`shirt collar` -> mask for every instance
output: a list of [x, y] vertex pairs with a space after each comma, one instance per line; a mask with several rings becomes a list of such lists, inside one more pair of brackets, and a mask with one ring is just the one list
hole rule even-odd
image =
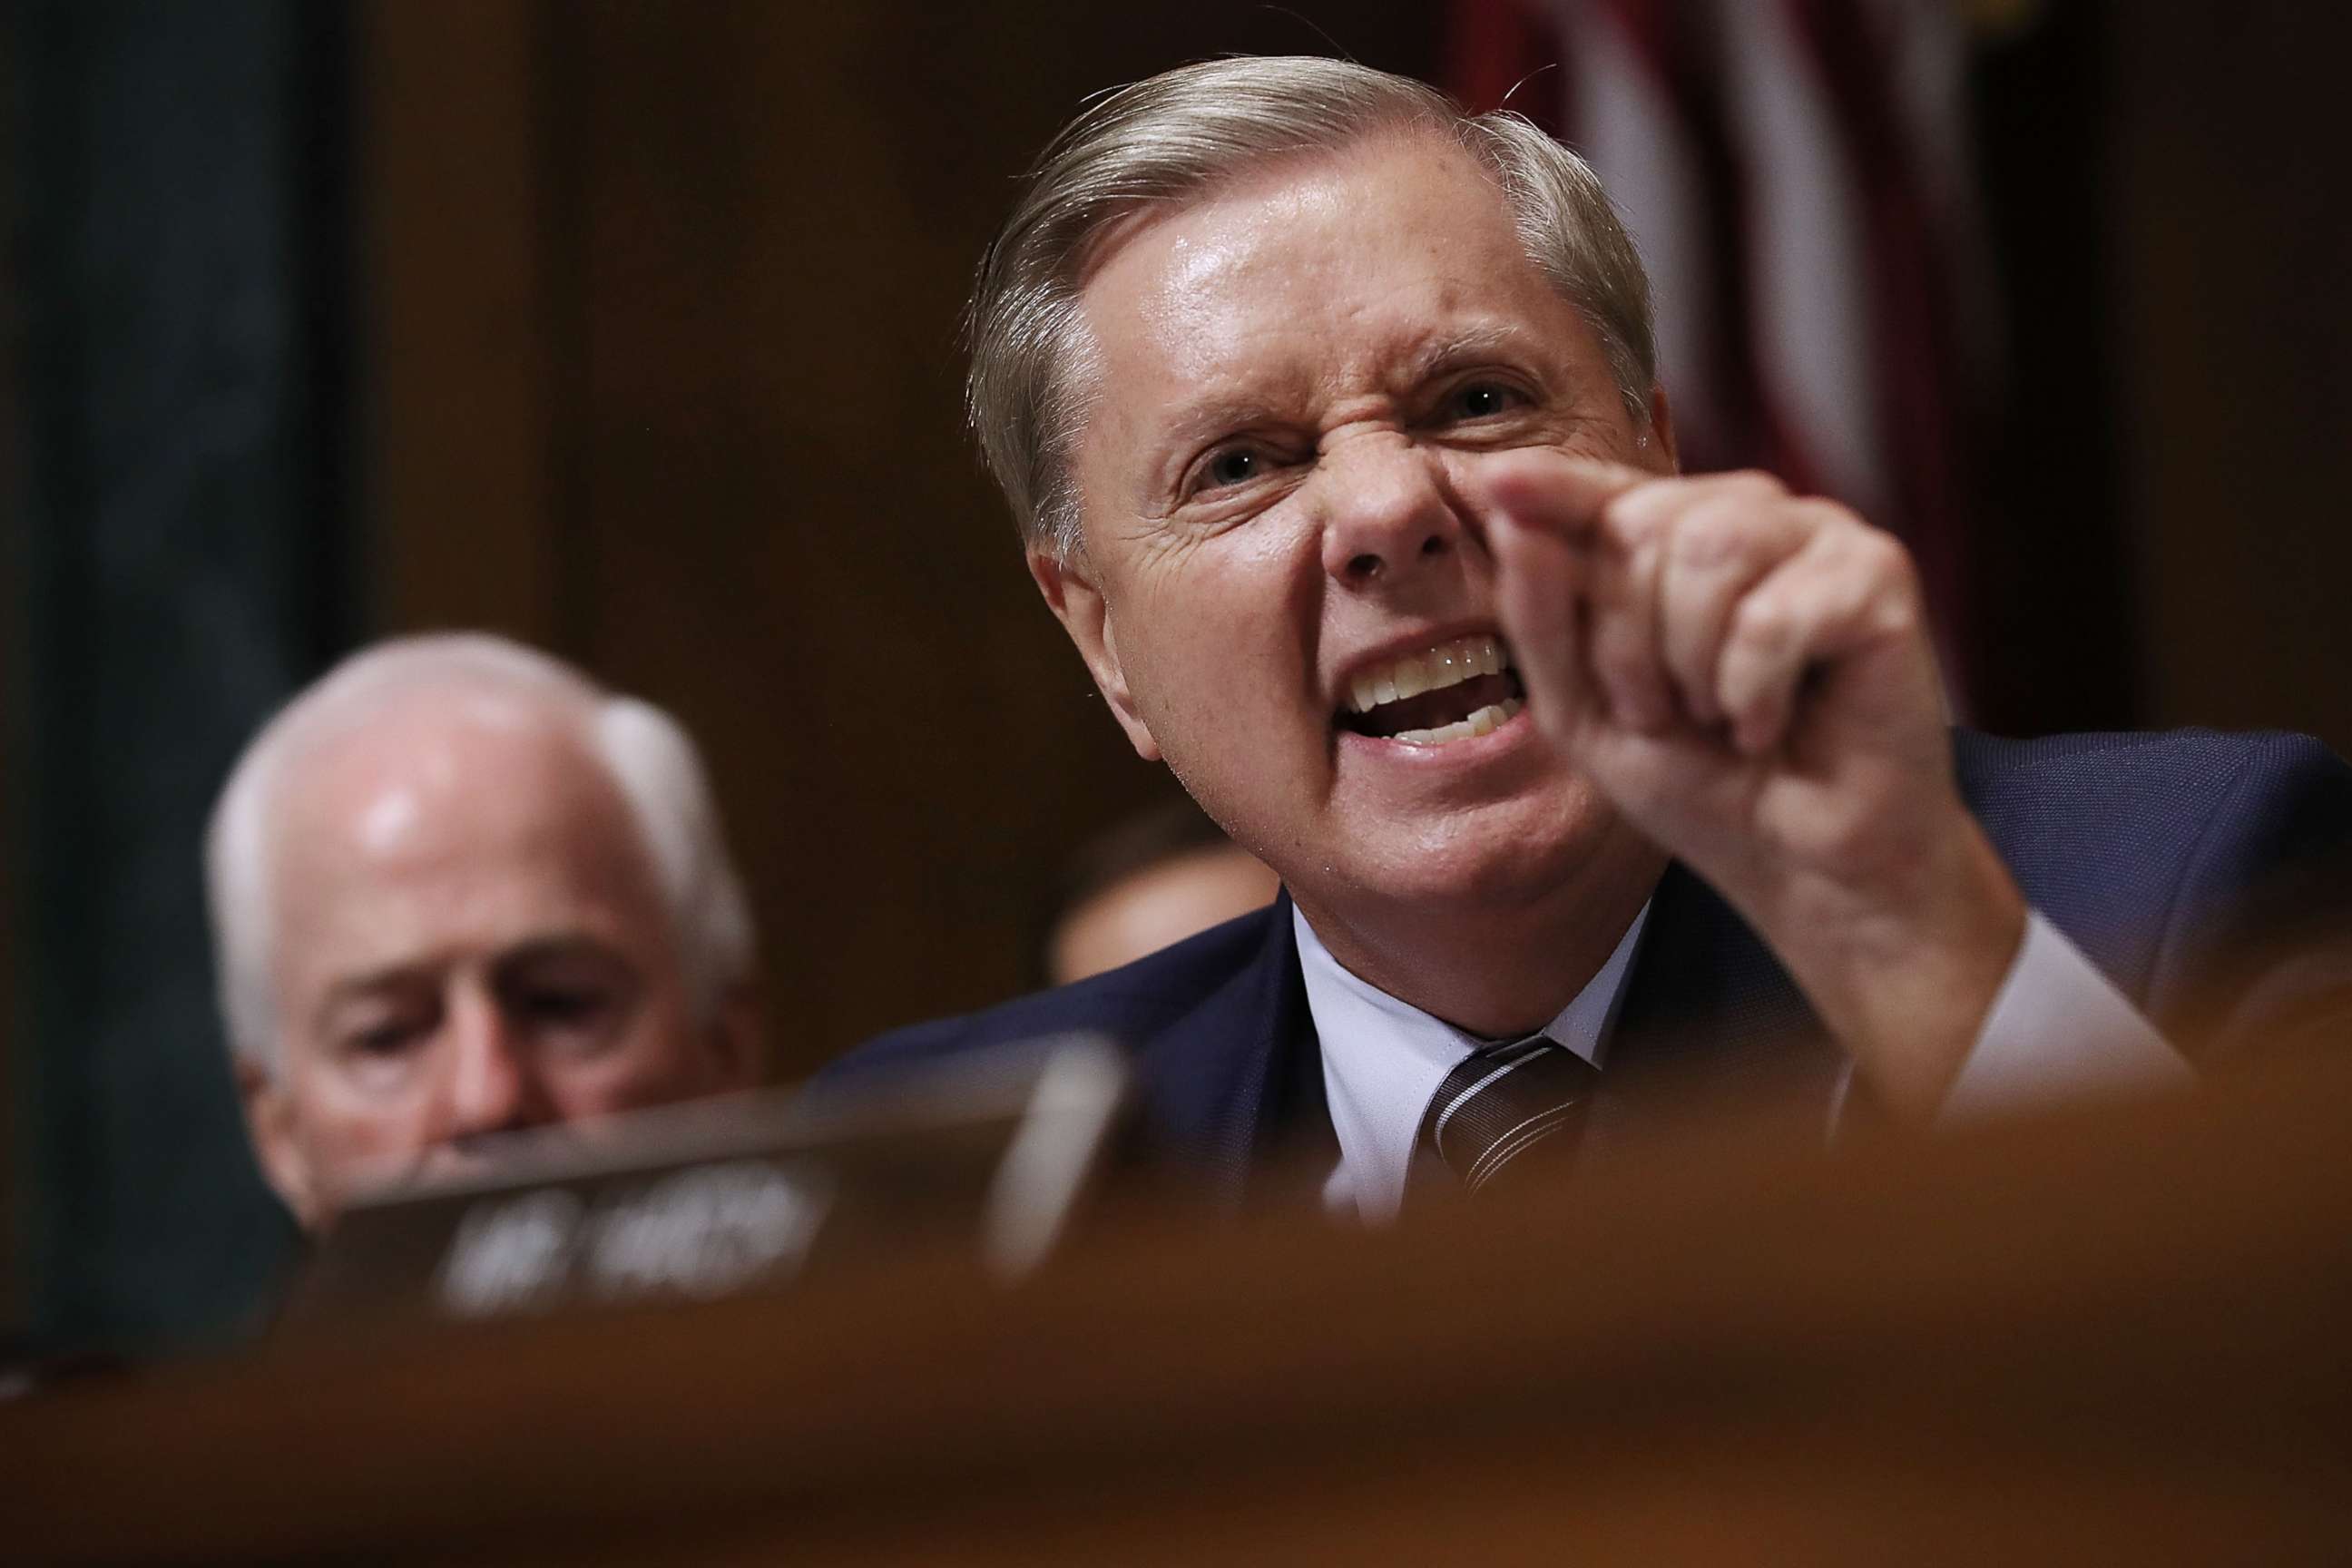
[[[1332, 956], [1294, 902], [1291, 911], [1308, 1007], [1320, 1045], [1328, 1100], [1342, 1158], [1324, 1193], [1328, 1205], [1353, 1206], [1367, 1222], [1385, 1222], [1400, 1206], [1421, 1121], [1431, 1097], [1455, 1065], [1487, 1042], [1395, 998], [1347, 970]], [[1651, 906], [1645, 901], [1601, 969], [1543, 1030], [1546, 1037], [1599, 1068], [1603, 1065], [1606, 1035]]]

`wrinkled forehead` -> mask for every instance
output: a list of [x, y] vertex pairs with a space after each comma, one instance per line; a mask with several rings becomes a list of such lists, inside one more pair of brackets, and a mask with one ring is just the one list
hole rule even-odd
[[[1082, 292], [1129, 244], [1158, 228], [1211, 213], [1241, 223], [1255, 222], [1269, 228], [1303, 222], [1344, 223], [1356, 215], [1344, 188], [1349, 174], [1374, 163], [1400, 174], [1424, 174], [1476, 199], [1488, 200], [1507, 218], [1507, 205], [1493, 173], [1456, 138], [1441, 129], [1416, 123], [1370, 128], [1328, 146], [1271, 153], [1242, 162], [1175, 197], [1140, 202], [1101, 226], [1080, 253], [1075, 285]], [[1187, 280], [1203, 285], [1233, 278], [1204, 262]]]
[[1091, 363], [1090, 413], [1139, 398], [1162, 409], [1200, 401], [1219, 411], [1234, 398], [1277, 405], [1319, 385], [1410, 383], [1421, 370], [1478, 343], [1498, 348], [1516, 337], [1557, 337], [1563, 302], [1528, 256], [1507, 201], [1479, 163], [1447, 140], [1422, 134], [1366, 140], [1336, 152], [1275, 161], [1187, 203], [1140, 215], [1097, 260], [1082, 300]]

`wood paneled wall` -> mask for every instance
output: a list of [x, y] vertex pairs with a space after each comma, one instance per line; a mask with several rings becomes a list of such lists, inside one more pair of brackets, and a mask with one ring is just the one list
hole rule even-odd
[[[25, 809], [19, 769], [0, 765], [0, 1343], [16, 1335], [27, 1320], [23, 1214], [29, 1203], [28, 1160], [20, 1132], [27, 1043], [22, 1023], [19, 966]], [[0, 528], [0, 759], [19, 754], [30, 731], [24, 669], [28, 637], [22, 591], [26, 552], [20, 527]], [[15, 245], [0, 246], [0, 301], [11, 302], [0, 329], [0, 509], [13, 513], [24, 504], [26, 479], [21, 447], [21, 313], [15, 304], [21, 285]], [[0, 210], [14, 214], [21, 209], [18, 132], [21, 108], [16, 72], [0, 69]], [[0, 17], [0, 48], [15, 49], [19, 17]]]
[[2155, 714], [2165, 721], [2306, 729], [2352, 752], [2352, 531], [2346, 499], [2352, 491], [2352, 138], [2343, 131], [2341, 64], [2352, 51], [2352, 13], [2342, 7], [2198, 0], [2150, 9], [2116, 5], [2116, 175], [2103, 199], [2117, 245], [2116, 307], [2125, 354], [2114, 386], [2126, 409], [2131, 491], [2126, 504], [2140, 550], [2144, 679]]

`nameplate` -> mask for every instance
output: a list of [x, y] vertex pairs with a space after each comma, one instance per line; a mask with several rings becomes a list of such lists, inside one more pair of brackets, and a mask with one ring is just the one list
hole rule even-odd
[[667, 1301], [693, 1301], [788, 1287], [814, 1270], [943, 1237], [966, 1241], [999, 1276], [1017, 1277], [1048, 1253], [1097, 1171], [1126, 1100], [1126, 1068], [1112, 1048], [1091, 1037], [1050, 1041], [822, 1100], [782, 1090], [659, 1109], [583, 1127], [518, 1133], [482, 1146], [465, 1178], [389, 1178], [350, 1199], [306, 1270], [281, 1321], [298, 1327], [389, 1317], [468, 1321]]
[[436, 1305], [444, 1315], [464, 1319], [539, 1310], [573, 1300], [609, 1305], [663, 1296], [711, 1300], [761, 1283], [786, 1280], [797, 1273], [830, 1204], [830, 1182], [821, 1168], [752, 1158], [695, 1165], [649, 1177], [616, 1180], [583, 1191], [560, 1186], [482, 1197], [463, 1209], [433, 1283]]

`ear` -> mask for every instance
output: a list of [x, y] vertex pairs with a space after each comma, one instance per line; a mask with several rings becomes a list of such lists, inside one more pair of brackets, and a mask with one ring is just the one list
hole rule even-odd
[[1082, 562], [1066, 561], [1043, 547], [1032, 547], [1026, 554], [1030, 572], [1044, 598], [1078, 649], [1097, 686], [1139, 755], [1148, 761], [1159, 761], [1161, 753], [1129, 691], [1118, 651], [1115, 627], [1108, 602]]
[[758, 985], [747, 983], [730, 986], [707, 1032], [716, 1092], [726, 1092], [751, 1089], [761, 1081], [765, 1062], [767, 1029], [765, 998]]
[[275, 1076], [250, 1061], [238, 1059], [233, 1068], [250, 1138], [261, 1173], [305, 1230], [316, 1229], [322, 1219], [323, 1205], [299, 1131], [299, 1116], [289, 1092]]
[[1678, 474], [1680, 467], [1675, 434], [1666, 393], [1662, 384], [1654, 384], [1649, 395], [1650, 434], [1663, 461], [1663, 472]]

